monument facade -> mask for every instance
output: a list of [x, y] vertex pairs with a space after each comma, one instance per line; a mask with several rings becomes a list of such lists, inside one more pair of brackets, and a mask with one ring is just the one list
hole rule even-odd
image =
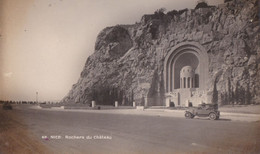
[[173, 47], [171, 51], [167, 55], [164, 62], [164, 81], [165, 81], [164, 85], [166, 94], [165, 95], [166, 98], [165, 101], [166, 106], [170, 106], [170, 103], [174, 103], [174, 105], [179, 105], [183, 106], [190, 101], [193, 105], [197, 105], [202, 102], [208, 102], [207, 97], [205, 91], [207, 91], [207, 84], [209, 79], [208, 77], [209, 69], [208, 56], [205, 49], [197, 42], [183, 42]]

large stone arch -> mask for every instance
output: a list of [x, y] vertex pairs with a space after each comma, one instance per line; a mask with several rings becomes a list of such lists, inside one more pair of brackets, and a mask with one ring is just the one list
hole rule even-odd
[[182, 42], [173, 47], [169, 52], [165, 58], [164, 65], [164, 71], [165, 91], [166, 93], [171, 92], [175, 91], [174, 90], [179, 88], [178, 83], [178, 75], [181, 68], [179, 68], [185, 65], [191, 65], [196, 68], [194, 68], [197, 75], [198, 83], [197, 88], [200, 90], [204, 90], [207, 88], [208, 72], [209, 72], [208, 65], [209, 64], [208, 60], [208, 56], [206, 51], [203, 46], [196, 42]]

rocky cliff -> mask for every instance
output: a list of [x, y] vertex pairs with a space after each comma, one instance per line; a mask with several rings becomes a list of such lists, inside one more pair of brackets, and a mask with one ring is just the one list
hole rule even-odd
[[153, 105], [161, 104], [157, 102], [163, 102], [165, 90], [163, 78], [164, 68], [164, 59], [169, 51], [179, 43], [192, 41], [200, 44], [206, 49], [209, 60], [209, 83], [207, 89], [207, 93], [213, 97], [219, 104], [229, 104], [234, 103], [247, 104], [260, 102], [260, 63], [260, 42], [258, 6], [258, 0], [234, 0], [215, 7], [208, 7], [192, 9], [190, 10], [186, 9], [178, 11], [174, 10], [165, 14], [159, 10], [151, 15], [144, 15], [139, 23], [131, 25], [118, 25], [113, 27], [109, 27], [100, 32], [97, 38], [94, 53], [87, 60], [83, 70], [77, 83], [73, 85], [69, 93], [62, 101], [74, 103], [85, 103], [92, 100], [96, 100], [98, 104], [112, 104], [116, 99], [121, 104], [131, 104], [133, 100], [141, 103], [144, 97], [153, 98]]

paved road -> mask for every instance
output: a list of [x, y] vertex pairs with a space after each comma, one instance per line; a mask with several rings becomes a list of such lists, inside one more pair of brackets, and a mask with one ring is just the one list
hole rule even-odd
[[182, 117], [177, 117], [163, 116], [164, 114], [126, 114], [111, 114], [111, 112], [102, 111], [80, 112], [70, 112], [47, 110], [38, 110], [26, 108], [22, 108], [14, 110], [33, 134], [50, 150], [56, 153], [145, 153], [197, 153], [208, 152], [215, 153], [260, 153], [260, 121], [250, 122], [232, 121], [229, 119], [223, 119], [216, 121], [211, 121], [206, 118], [194, 119], [186, 119]]

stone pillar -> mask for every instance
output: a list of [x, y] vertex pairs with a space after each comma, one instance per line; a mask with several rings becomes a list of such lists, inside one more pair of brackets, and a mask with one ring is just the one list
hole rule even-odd
[[182, 78], [181, 87], [184, 88], [184, 83], [183, 85], [184, 80], [183, 82], [184, 79], [182, 77], [181, 80]]
[[184, 88], [184, 78], [182, 78], [182, 88]]
[[136, 107], [136, 103], [134, 101], [133, 103], [133, 107]]
[[188, 84], [187, 83], [187, 79], [188, 78], [184, 77], [184, 88], [187, 88]]
[[188, 88], [188, 77], [186, 77], [186, 88]]
[[95, 106], [95, 101], [92, 101], [92, 106], [90, 107], [94, 108]]
[[184, 76], [183, 81], [183, 88], [186, 88], [186, 78]]
[[115, 101], [115, 107], [118, 107], [118, 101]]
[[148, 98], [146, 97], [144, 97], [145, 102], [144, 105], [146, 108], [148, 105]]
[[190, 88], [192, 88], [192, 77], [190, 77]]
[[186, 100], [185, 107], [189, 107], [189, 100]]
[[166, 107], [170, 107], [170, 101], [172, 101], [168, 98], [170, 97], [166, 98]]

